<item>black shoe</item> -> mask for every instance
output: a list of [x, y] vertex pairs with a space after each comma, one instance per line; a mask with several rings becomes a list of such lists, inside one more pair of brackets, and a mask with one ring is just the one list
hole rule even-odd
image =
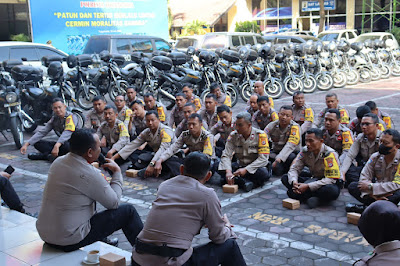
[[118, 242], [119, 242], [118, 238], [111, 238], [107, 237], [102, 240], [101, 241], [108, 244], [116, 247], [118, 246]]
[[306, 203], [310, 209], [312, 209], [318, 207], [320, 202], [318, 197], [309, 197], [311, 198], [307, 199]]
[[253, 182], [241, 177], [236, 177], [235, 179], [235, 183], [242, 189], [246, 192], [248, 192], [252, 190], [254, 186], [254, 184]]
[[353, 212], [362, 214], [366, 207], [365, 205], [361, 204], [348, 203], [345, 208], [346, 210], [346, 212]]
[[29, 153], [28, 156], [29, 159], [32, 160], [47, 160], [47, 157], [48, 155], [41, 153]]
[[137, 173], [137, 176], [144, 179], [145, 177], [146, 168], [141, 170]]
[[54, 160], [58, 157], [54, 157], [54, 156], [50, 154], [47, 156], [47, 160], [51, 163], [55, 161]]

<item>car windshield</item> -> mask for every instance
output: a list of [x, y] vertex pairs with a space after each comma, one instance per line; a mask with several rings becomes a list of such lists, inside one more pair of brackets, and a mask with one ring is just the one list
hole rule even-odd
[[181, 38], [183, 39], [178, 39], [178, 40], [175, 46], [177, 48], [188, 48], [190, 46], [195, 46], [196, 40], [191, 38]]
[[356, 38], [356, 42], [363, 42], [369, 39], [369, 40], [373, 40], [380, 39], [380, 36], [378, 35], [361, 35]]
[[209, 49], [224, 48], [227, 43], [227, 35], [208, 35], [210, 36], [205, 36], [202, 46], [202, 48]]
[[323, 41], [330, 41], [337, 40], [339, 33], [323, 33], [319, 35], [318, 38]]
[[83, 52], [83, 54], [98, 54], [101, 52], [105, 50], [109, 50], [109, 46], [108, 43], [109, 39], [107, 38], [91, 38], [88, 42]]

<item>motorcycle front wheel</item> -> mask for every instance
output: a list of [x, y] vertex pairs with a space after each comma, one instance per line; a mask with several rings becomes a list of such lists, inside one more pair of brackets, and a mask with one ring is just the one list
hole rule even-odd
[[302, 81], [298, 78], [297, 77], [292, 79], [289, 75], [288, 78], [287, 76], [283, 82], [283, 83], [285, 90], [289, 95], [293, 95], [295, 91], [302, 91], [303, 89], [303, 85]]
[[400, 76], [400, 65], [396, 63], [395, 63], [391, 65], [392, 73], [390, 73], [394, 76]]
[[381, 78], [385, 79], [389, 78], [391, 74], [391, 71], [389, 67], [390, 66], [384, 65], [379, 68], [381, 74]]
[[336, 88], [340, 88], [344, 87], [347, 83], [347, 77], [345, 73], [346, 72], [341, 71], [337, 71], [333, 76], [334, 86]]
[[276, 79], [272, 79], [268, 80], [265, 80], [264, 83], [264, 90], [268, 96], [274, 99], [278, 99], [283, 94], [284, 90], [283, 85], [280, 80]]
[[251, 96], [253, 92], [253, 89], [250, 83], [249, 82], [244, 82], [240, 88], [240, 94], [243, 100], [247, 103]]
[[309, 75], [303, 80], [303, 92], [306, 93], [312, 93], [316, 90], [317, 86], [317, 82], [315, 78], [313, 76]]
[[15, 117], [11, 117], [10, 122], [10, 129], [13, 136], [14, 141], [17, 148], [20, 149], [24, 143], [23, 129], [23, 125], [21, 119], [17, 116], [13, 116]]
[[[34, 122], [32, 124], [31, 120], [25, 117], [24, 118], [24, 114], [22, 114], [23, 118], [22, 119], [23, 126], [25, 131], [28, 132], [32, 132], [37, 128], [37, 124]], [[25, 112], [28, 116], [32, 117], [33, 111], [33, 107], [30, 105], [25, 104], [23, 108], [23, 112]]]
[[238, 91], [232, 84], [227, 84], [225, 90], [226, 88], [226, 91], [229, 95], [231, 98], [231, 107], [234, 107], [237, 103], [239, 98]]
[[128, 82], [127, 82], [124, 80], [117, 80], [117, 84], [111, 83], [111, 84], [109, 88], [109, 96], [112, 101], [114, 101], [117, 96], [120, 95], [125, 95], [126, 93], [126, 91], [129, 86]]
[[93, 107], [93, 103], [92, 102], [95, 97], [100, 95], [100, 94], [94, 87], [92, 88], [88, 88], [87, 93], [87, 95], [84, 90], [85, 89], [80, 89], [76, 94], [77, 102], [79, 106], [80, 107], [85, 110], [89, 110]]
[[319, 90], [324, 91], [330, 90], [333, 86], [333, 80], [332, 76], [326, 73], [321, 73], [316, 76], [317, 84], [317, 86]]
[[379, 70], [379, 68], [375, 67], [374, 67], [370, 70], [371, 76], [372, 81], [375, 81], [380, 79], [381, 78], [381, 74]]
[[371, 71], [369, 69], [365, 68], [361, 68], [360, 70], [359, 68], [360, 80], [363, 83], [369, 83], [372, 79]]
[[360, 76], [358, 72], [354, 69], [351, 69], [346, 72], [347, 74], [347, 84], [350, 85], [354, 85], [358, 83], [360, 79]]

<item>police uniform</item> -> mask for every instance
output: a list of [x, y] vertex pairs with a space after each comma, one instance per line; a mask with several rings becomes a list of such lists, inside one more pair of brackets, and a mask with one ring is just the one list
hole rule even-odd
[[[269, 101], [270, 108], [274, 109], [274, 101], [272, 97], [268, 97]], [[248, 111], [248, 108], [252, 108], [250, 106], [250, 100], [247, 101], [247, 106], [246, 111]], [[262, 97], [260, 96], [258, 95], [258, 97]], [[251, 114], [254, 114], [254, 110], [253, 113]]]
[[400, 201], [400, 149], [398, 149], [393, 160], [387, 164], [383, 155], [377, 152], [372, 155], [363, 169], [361, 170], [360, 181], [365, 181], [372, 184], [369, 192], [361, 192], [358, 188], [358, 182], [352, 182], [348, 187], [349, 193], [358, 200], [364, 204], [368, 205], [375, 201], [370, 195], [377, 196], [384, 195], [389, 193], [394, 195], [388, 196], [387, 197], [389, 201], [391, 201], [397, 205]]
[[[378, 129], [376, 137], [373, 141], [369, 141], [367, 137], [362, 132], [358, 135], [351, 147], [348, 151], [346, 157], [342, 163], [341, 168], [342, 172], [346, 174], [346, 183], [349, 184], [354, 181], [358, 181], [360, 176], [361, 171], [365, 164], [373, 153], [377, 152], [379, 148], [379, 144], [380, 138], [383, 132]], [[357, 166], [352, 163], [356, 160]]]
[[138, 135], [144, 130], [147, 128], [145, 117], [143, 118], [138, 117], [134, 116], [132, 118], [132, 129], [131, 131]]
[[117, 119], [123, 122], [124, 123], [126, 128], [129, 128], [129, 124], [132, 114], [132, 110], [125, 105], [122, 109], [118, 112]]
[[312, 108], [306, 104], [299, 108], [294, 104], [292, 105], [293, 111], [293, 120], [301, 126], [301, 130], [302, 134], [305, 134], [307, 130], [311, 129], [313, 127], [314, 121], [314, 113]]
[[[349, 126], [348, 128], [352, 131], [355, 136], [361, 133], [362, 133], [361, 122], [357, 117], [355, 118], [354, 118], [350, 121]], [[386, 125], [384, 121], [382, 119], [378, 118], [379, 120], [378, 129], [383, 132], [384, 131], [386, 130]]]
[[[337, 110], [338, 109], [340, 113], [341, 118], [340, 119], [340, 123], [345, 126], [346, 126], [350, 123], [350, 119], [349, 112], [344, 108], [339, 105], [338, 106]], [[326, 107], [320, 112], [318, 116], [317, 121], [315, 124], [318, 128], [320, 128], [324, 126], [325, 116], [326, 112], [330, 109]]]
[[276, 111], [271, 108], [270, 107], [268, 115], [266, 116], [263, 115], [260, 110], [256, 111], [253, 116], [252, 119], [252, 126], [259, 129], [264, 130], [266, 126], [270, 123], [279, 119], [278, 115], [276, 112]]
[[175, 154], [185, 145], [189, 148], [189, 152], [200, 151], [207, 155], [211, 158], [215, 158], [214, 143], [214, 136], [209, 132], [203, 129], [202, 129], [199, 137], [195, 138], [190, 134], [189, 130], [183, 132], [173, 144], [161, 155], [159, 159], [163, 162], [170, 160], [176, 162], [177, 167], [172, 167], [171, 172], [174, 176], [179, 174], [179, 167], [183, 160], [177, 160], [177, 158], [172, 156]]
[[217, 98], [217, 105], [219, 106], [224, 104], [225, 105], [229, 107], [232, 107], [231, 98], [230, 96], [225, 94], [226, 93], [221, 93], [221, 96]]
[[211, 128], [210, 133], [214, 135], [214, 136], [218, 134], [220, 135], [219, 139], [217, 140], [215, 149], [216, 155], [217, 157], [221, 157], [223, 151], [225, 147], [226, 142], [229, 136], [235, 129], [235, 122], [232, 120], [231, 124], [227, 126], [221, 121], [219, 121]]
[[104, 113], [99, 114], [93, 109], [91, 110], [90, 110], [86, 117], [85, 124], [85, 128], [93, 129], [97, 131], [97, 130], [100, 126], [105, 120], [104, 117]]
[[[255, 187], [262, 186], [270, 177], [266, 168], [268, 161], [270, 151], [269, 147], [267, 134], [261, 130], [252, 127], [250, 136], [246, 139], [240, 134], [236, 130], [232, 132], [227, 140], [224, 150], [222, 154], [218, 169], [224, 181], [225, 178], [226, 170], [230, 170], [233, 172], [240, 168], [244, 168], [248, 171], [243, 178], [249, 180], [254, 183]], [[235, 155], [237, 162], [233, 162], [233, 155]]]
[[188, 102], [189, 102], [195, 105], [196, 109], [196, 112], [201, 109], [202, 106], [200, 97], [196, 95], [193, 95], [189, 100], [188, 98]]
[[353, 143], [353, 139], [351, 131], [346, 127], [340, 124], [338, 129], [335, 133], [331, 135], [329, 134], [328, 130], [324, 130], [323, 133], [324, 143], [328, 146], [332, 148], [338, 153], [340, 157], [338, 158], [341, 164], [344, 160], [348, 151]]
[[109, 150], [114, 149], [118, 152], [119, 151], [129, 142], [129, 134], [127, 129], [124, 123], [117, 119], [116, 120], [113, 127], [111, 129], [107, 122], [103, 122], [97, 132], [98, 137], [99, 135], [100, 141], [104, 136], [106, 140], [106, 147], [102, 147], [102, 153], [106, 155]]
[[[161, 103], [157, 101], [156, 100], [154, 108], [152, 110], [156, 111], [158, 113], [159, 119], [164, 125], [168, 125], [168, 121], [167, 110], [165, 106]], [[147, 109], [146, 105], [145, 107], [146, 112], [147, 111], [151, 111], [149, 110], [151, 109]]]
[[205, 108], [200, 110], [199, 109], [198, 113], [201, 117], [203, 122], [203, 125], [205, 129], [211, 129], [219, 120], [219, 118], [216, 111], [216, 107], [212, 114], [209, 114]]
[[175, 133], [174, 131], [176, 137], [179, 137], [182, 132], [188, 130], [187, 120], [184, 118], [175, 129]]
[[179, 110], [178, 106], [175, 105], [171, 111], [170, 114], [168, 125], [171, 128], [175, 127], [174, 126], [174, 124], [176, 128], [185, 117], [184, 116], [183, 110]]
[[386, 112], [382, 112], [382, 111], [378, 109], [378, 118], [379, 118], [385, 122], [386, 128], [387, 129], [395, 129], [393, 122], [390, 116]]
[[128, 101], [130, 100], [126, 99], [127, 105], [129, 108], [132, 108], [132, 106], [135, 101], [139, 101], [143, 103], [144, 104], [143, 100], [139, 98], [138, 99], [137, 95], [133, 101]]
[[[69, 140], [73, 132], [77, 129], [82, 127], [83, 125], [80, 124], [78, 118], [74, 113], [67, 111], [63, 118], [53, 115], [49, 121], [45, 125], [45, 126], [35, 133], [28, 141], [29, 144], [34, 146], [38, 151], [45, 155], [49, 155], [57, 142], [62, 144], [59, 149], [59, 156], [64, 155], [69, 152]], [[53, 129], [59, 136], [58, 140], [56, 141], [41, 140]]]
[[246, 108], [246, 112], [248, 112], [252, 117], [256, 111], [255, 112], [251, 106], [247, 106]]
[[279, 120], [270, 123], [266, 126], [265, 130], [269, 137], [272, 143], [272, 148], [270, 156], [270, 160], [274, 161], [280, 158], [281, 162], [273, 170], [275, 175], [279, 176], [283, 174], [289, 170], [290, 165], [300, 150], [301, 144], [301, 132], [300, 127], [295, 121], [291, 120], [288, 126], [282, 129], [279, 124]]
[[[288, 191], [288, 197], [304, 201], [311, 197], [317, 197], [324, 201], [331, 201], [337, 199], [340, 194], [341, 184], [342, 177], [339, 166], [338, 154], [331, 148], [324, 144], [323, 143], [317, 156], [305, 147], [302, 150], [297, 156], [293, 162], [288, 173], [282, 176], [282, 183], [287, 187]], [[293, 182], [302, 183], [307, 183], [310, 188], [302, 194], [294, 193], [292, 189], [293, 185]], [[305, 166], [309, 168], [312, 178], [306, 173], [302, 171]]]

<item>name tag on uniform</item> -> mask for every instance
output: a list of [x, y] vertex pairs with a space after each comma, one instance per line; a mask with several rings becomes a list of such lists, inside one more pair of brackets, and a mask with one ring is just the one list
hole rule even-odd
[[337, 161], [333, 153], [331, 153], [326, 157], [324, 159], [324, 164], [325, 168], [324, 173], [326, 178], [340, 179], [340, 175], [339, 166]]

